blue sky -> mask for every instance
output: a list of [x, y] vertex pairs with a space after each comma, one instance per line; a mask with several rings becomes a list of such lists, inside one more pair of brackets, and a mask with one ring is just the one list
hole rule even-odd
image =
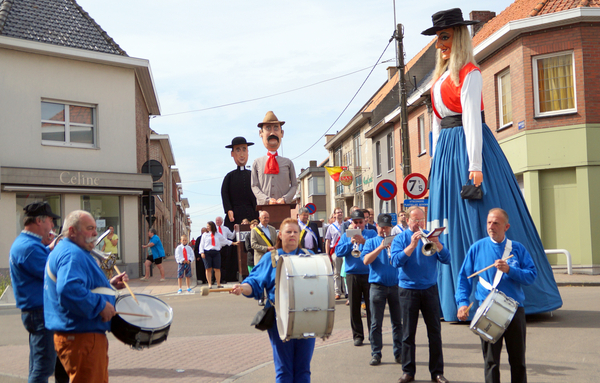
[[[406, 63], [432, 39], [419, 33], [431, 25], [431, 15], [436, 11], [460, 6], [466, 19], [472, 10], [488, 10], [499, 13], [511, 4], [511, 0], [460, 1], [454, 4], [436, 0], [425, 2], [396, 1], [396, 18], [394, 18], [394, 0], [311, 0], [294, 2], [277, 0], [250, 1], [246, 0], [205, 1], [175, 0], [168, 2], [153, 0], [76, 0], [130, 56], [149, 59], [163, 115], [151, 119], [150, 127], [159, 133], [170, 135], [176, 163], [182, 178], [183, 196], [189, 200], [193, 236], [198, 235], [201, 227], [223, 213], [220, 194], [222, 179], [235, 165], [226, 146], [237, 135], [257, 144], [251, 147], [248, 165], [266, 152], [259, 139], [257, 125], [268, 110], [273, 110], [279, 119], [286, 121], [280, 155], [293, 159], [298, 174], [312, 160], [323, 161], [327, 156], [322, 135], [328, 130], [333, 134], [342, 129], [357, 111], [386, 80], [386, 67], [395, 65], [395, 46], [394, 41], [385, 49], [397, 23], [404, 24]], [[364, 86], [338, 121], [334, 123], [364, 82]], [[384, 53], [380, 61], [366, 82], [370, 70]]]

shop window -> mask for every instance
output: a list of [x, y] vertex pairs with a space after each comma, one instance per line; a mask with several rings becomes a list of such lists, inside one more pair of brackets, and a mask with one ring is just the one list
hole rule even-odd
[[538, 56], [533, 59], [534, 82], [535, 116], [540, 117], [576, 112], [576, 97], [573, 52], [563, 53]]
[[27, 194], [17, 194], [16, 199], [16, 230], [17, 236], [24, 228], [23, 224], [24, 222], [24, 207], [35, 202], [47, 202], [50, 206], [54, 214], [61, 216], [61, 218], [55, 220], [55, 226], [54, 230], [57, 235], [62, 228], [63, 217], [61, 211], [61, 195], [57, 194], [35, 194], [29, 193]]
[[96, 121], [95, 115], [96, 111], [95, 107], [90, 105], [74, 104], [67, 104], [45, 101], [41, 101], [41, 119], [42, 143], [46, 145], [57, 145], [79, 147], [95, 147]]
[[[81, 195], [81, 209], [89, 212], [95, 218], [98, 235], [100, 235], [106, 231], [111, 225], [114, 229], [114, 232], [118, 238], [116, 247], [117, 249], [118, 259], [122, 259], [122, 254], [120, 250], [122, 241], [120, 233], [121, 221], [120, 196], [92, 195]], [[111, 248], [111, 243], [110, 245], [106, 239], [97, 245], [97, 249], [101, 251], [104, 247], [106, 253], [108, 252], [106, 247]]]
[[510, 70], [506, 70], [497, 76], [498, 82], [498, 96], [500, 116], [500, 129], [510, 126], [512, 123], [512, 108], [511, 95]]

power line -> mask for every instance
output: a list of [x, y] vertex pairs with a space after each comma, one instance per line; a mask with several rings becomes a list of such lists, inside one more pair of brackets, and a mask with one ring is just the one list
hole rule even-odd
[[[153, 118], [160, 117], [164, 117], [205, 111], [239, 104], [246, 103], [277, 96], [288, 93], [297, 91], [335, 80], [352, 75], [371, 68], [370, 66], [365, 68], [361, 69], [342, 75], [300, 87], [285, 91], [269, 95], [246, 100], [239, 101], [205, 108], [187, 111], [173, 113], [156, 116], [152, 116]], [[380, 65], [391, 61], [394, 59], [389, 59], [378, 63], [375, 65]]]
[[369, 73], [363, 82], [355, 93], [351, 99], [347, 104], [342, 111], [328, 129], [306, 150], [296, 157], [292, 158], [292, 161], [300, 157], [306, 153], [311, 149], [318, 143], [320, 139], [324, 137], [333, 127], [345, 112], [356, 97], [369, 78], [376, 66], [386, 62], [391, 61], [392, 60], [388, 60], [381, 62], [380, 61], [390, 44], [392, 40], [391, 38], [387, 44], [382, 53], [375, 63], [372, 67]]

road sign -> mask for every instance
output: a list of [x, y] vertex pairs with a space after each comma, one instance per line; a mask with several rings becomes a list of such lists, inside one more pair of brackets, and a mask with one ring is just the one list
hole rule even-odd
[[305, 205], [305, 209], [306, 207], [309, 211], [309, 215], [310, 213], [311, 215], [315, 213], [317, 209], [315, 204], [313, 203], [309, 203]]
[[423, 207], [427, 207], [428, 205], [428, 199], [405, 199], [404, 202], [404, 207], [407, 208], [413, 206]]
[[382, 200], [387, 201], [392, 200], [396, 196], [397, 192], [397, 187], [395, 183], [390, 180], [382, 180], [377, 184], [376, 189], [376, 193], [378, 197]]
[[393, 228], [396, 224], [397, 226], [397, 214], [395, 213], [389, 213], [392, 218], [392, 226]]
[[403, 189], [406, 195], [407, 195], [411, 198], [416, 199], [423, 197], [427, 192], [427, 179], [422, 174], [416, 173], [410, 173], [404, 180], [403, 185]]

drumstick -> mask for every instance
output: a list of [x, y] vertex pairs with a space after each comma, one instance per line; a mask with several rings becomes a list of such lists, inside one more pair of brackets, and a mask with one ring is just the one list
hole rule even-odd
[[468, 316], [469, 314], [469, 312], [472, 307], [474, 302], [471, 302], [467, 308], [466, 310], [466, 314], [464, 315]]
[[[483, 269], [478, 271], [467, 277], [468, 279], [473, 277], [493, 267], [494, 267], [495, 264], [491, 264]], [[503, 260], [506, 260], [511, 258], [515, 255], [513, 254], [508, 257]]]
[[233, 290], [233, 288], [223, 288], [209, 289], [209, 287], [207, 286], [205, 286], [201, 288], [201, 295], [204, 296], [208, 295], [211, 292], [229, 292]]
[[[139, 302], [135, 296], [135, 295], [129, 286], [127, 282], [123, 281], [124, 284], [128, 290], [131, 295], [138, 305], [139, 307]], [[115, 265], [114, 264], [114, 268], [117, 273], [117, 274], [121, 274], [121, 273], [117, 266]]]
[[123, 315], [128, 315], [133, 316], [144, 317], [151, 318], [152, 316], [150, 315], [134, 313], [122, 312], [116, 312], [116, 314]]

